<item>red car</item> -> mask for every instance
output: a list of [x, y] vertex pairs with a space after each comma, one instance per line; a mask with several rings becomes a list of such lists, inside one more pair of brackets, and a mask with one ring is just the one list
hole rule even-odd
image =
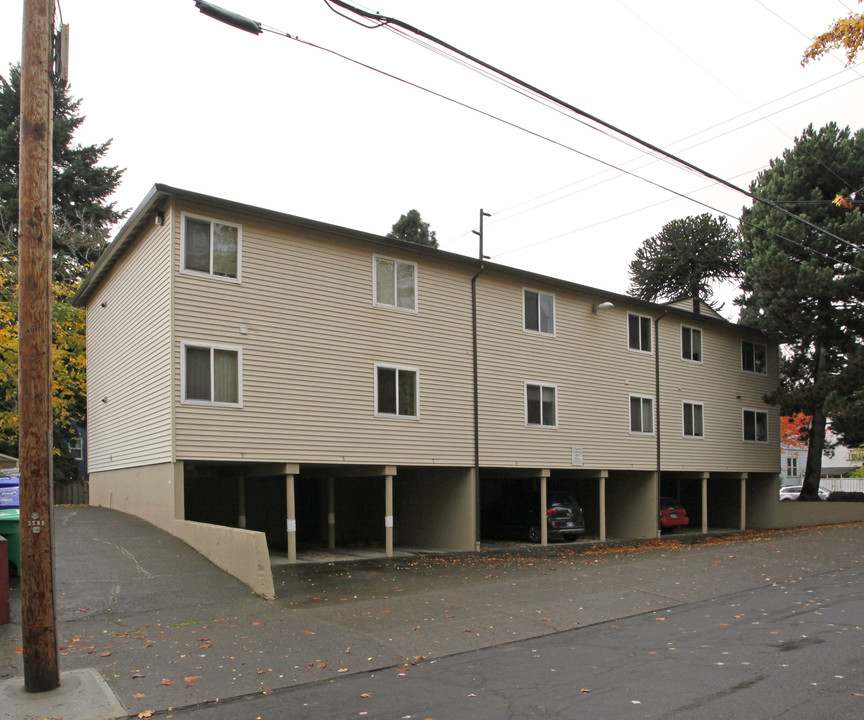
[[686, 510], [677, 500], [669, 497], [661, 497], [659, 502], [660, 512], [660, 524], [662, 529], [680, 526], [685, 526], [689, 524], [689, 519], [687, 515]]

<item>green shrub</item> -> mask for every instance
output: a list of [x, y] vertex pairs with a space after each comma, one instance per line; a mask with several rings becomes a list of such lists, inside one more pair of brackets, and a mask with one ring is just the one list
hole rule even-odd
[[834, 502], [864, 502], [864, 492], [836, 491], [831, 492], [827, 500]]

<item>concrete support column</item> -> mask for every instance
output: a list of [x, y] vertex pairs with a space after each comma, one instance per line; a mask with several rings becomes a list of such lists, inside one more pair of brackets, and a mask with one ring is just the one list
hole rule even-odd
[[394, 549], [393, 534], [393, 475], [385, 475], [385, 544], [387, 557], [392, 557]]
[[746, 488], [747, 480], [746, 476], [742, 476], [740, 480], [740, 528], [742, 531], [747, 529], [746, 526]]
[[547, 477], [544, 476], [540, 478], [540, 521], [541, 545], [545, 546], [548, 545], [548, 530], [547, 515], [546, 513], [548, 505], [547, 500]]
[[331, 477], [327, 479], [327, 503], [328, 543], [328, 549], [335, 549], [335, 479]]
[[237, 524], [238, 528], [246, 529], [246, 512], [245, 489], [245, 480], [243, 476], [238, 476], [238, 511]]
[[[174, 518], [178, 520], [185, 520], [185, 477], [183, 461], [175, 461], [173, 471], [173, 488], [174, 510]], [[113, 496], [108, 506], [113, 508]]]
[[704, 476], [701, 480], [701, 506], [702, 526], [701, 531], [704, 535], [708, 530], [708, 505], [707, 488], [708, 478]]
[[599, 504], [598, 502], [599, 512], [599, 538], [601, 542], [606, 542], [606, 535], [606, 476], [601, 476], [598, 480]]
[[287, 555], [289, 563], [296, 563], [297, 557], [296, 524], [296, 508], [294, 486], [294, 475], [286, 475], [286, 499], [287, 521]]

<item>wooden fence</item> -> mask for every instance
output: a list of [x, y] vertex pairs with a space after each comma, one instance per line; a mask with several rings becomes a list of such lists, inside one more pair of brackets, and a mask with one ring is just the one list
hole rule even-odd
[[85, 505], [89, 504], [89, 484], [87, 478], [77, 478], [73, 480], [55, 480], [53, 490], [53, 500], [55, 505]]

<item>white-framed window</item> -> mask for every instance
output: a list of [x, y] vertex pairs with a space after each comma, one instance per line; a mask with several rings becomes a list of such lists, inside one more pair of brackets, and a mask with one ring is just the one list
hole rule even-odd
[[683, 410], [683, 436], [690, 437], [700, 438], [704, 437], [704, 406], [700, 403], [683, 402], [682, 406]]
[[650, 317], [629, 313], [627, 314], [628, 330], [628, 345], [629, 349], [648, 353], [652, 353], [652, 320]]
[[417, 312], [417, 267], [415, 263], [407, 262], [384, 257], [374, 256], [373, 261], [373, 279], [374, 305], [411, 312]]
[[83, 459], [83, 443], [80, 435], [70, 439], [68, 443], [68, 448], [70, 456], [74, 459], [80, 460]]
[[654, 434], [654, 415], [653, 408], [654, 398], [651, 397], [631, 395], [629, 399], [630, 407], [630, 432], [641, 434]]
[[768, 419], [767, 412], [754, 410], [745, 409], [743, 412], [743, 440], [747, 442], [768, 442]]
[[548, 384], [525, 382], [525, 422], [527, 427], [557, 427], [557, 386]]
[[703, 358], [702, 353], [702, 330], [686, 326], [681, 326], [681, 356], [683, 360], [701, 363]]
[[182, 402], [188, 404], [215, 405], [237, 407], [242, 407], [242, 349], [238, 347], [183, 341], [181, 345], [181, 368]]
[[767, 373], [767, 347], [763, 344], [742, 340], [741, 347], [742, 369], [744, 371], [765, 374]]
[[523, 288], [523, 327], [526, 332], [535, 332], [540, 334], [555, 335], [555, 295], [526, 288]]
[[786, 461], [786, 476], [790, 478], [798, 478], [798, 456], [787, 456]]
[[241, 278], [241, 259], [242, 229], [240, 225], [216, 221], [207, 218], [181, 213], [181, 270], [186, 273], [209, 276], [221, 279], [239, 282]]
[[415, 368], [396, 366], [381, 364], [375, 364], [375, 416], [415, 418], [419, 417], [419, 371]]

